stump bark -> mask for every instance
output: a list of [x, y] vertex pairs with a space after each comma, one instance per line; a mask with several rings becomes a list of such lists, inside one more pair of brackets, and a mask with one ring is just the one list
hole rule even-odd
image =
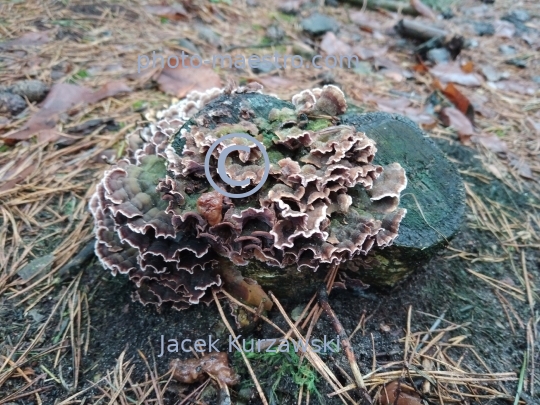
[[[351, 125], [377, 142], [377, 151], [374, 163], [384, 165], [398, 161], [405, 169], [409, 183], [402, 194], [400, 206], [407, 209], [407, 214], [401, 224], [399, 234], [393, 245], [384, 249], [373, 249], [367, 256], [360, 256], [353, 260], [342, 264], [341, 268], [349, 277], [359, 279], [368, 284], [378, 286], [392, 286], [422, 266], [456, 234], [464, 214], [465, 199], [462, 181], [457, 170], [436, 145], [414, 122], [400, 115], [377, 112], [364, 114], [350, 113], [339, 117], [342, 124]], [[238, 268], [244, 276], [256, 280], [266, 290], [270, 290], [279, 297], [287, 301], [299, 301], [309, 297], [324, 278], [328, 269], [321, 266], [318, 271], [309, 273], [292, 267], [281, 269], [256, 261]], [[271, 96], [257, 93], [222, 95], [207, 105], [181, 127], [188, 129], [203, 117], [210, 128], [222, 123], [238, 123], [243, 110], [247, 107], [256, 114], [251, 120], [258, 118], [268, 119], [271, 109], [294, 108], [290, 103]], [[184, 139], [177, 135], [171, 145], [181, 155], [184, 145]], [[215, 110], [217, 106], [225, 113], [218, 116], [207, 116], [208, 111]]]

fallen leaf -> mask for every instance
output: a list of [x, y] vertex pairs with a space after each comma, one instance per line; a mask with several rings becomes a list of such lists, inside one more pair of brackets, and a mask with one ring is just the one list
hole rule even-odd
[[132, 90], [125, 82], [121, 81], [113, 81], [104, 85], [97, 90], [89, 94], [88, 98], [84, 100], [85, 103], [92, 104], [97, 102], [103, 99], [114, 96], [121, 93], [128, 93], [132, 91]]
[[412, 387], [402, 382], [395, 380], [387, 384], [382, 387], [380, 393], [380, 405], [422, 405], [422, 401], [420, 397]]
[[144, 7], [147, 12], [151, 14], [171, 20], [176, 21], [182, 20], [186, 20], [190, 17], [188, 13], [185, 9], [181, 4], [174, 4], [172, 5], [148, 5]]
[[491, 66], [487, 65], [485, 65], [481, 67], [481, 71], [484, 76], [488, 81], [492, 82], [496, 82], [500, 80], [504, 77], [504, 74], [496, 70]]
[[466, 73], [472, 73], [474, 70], [474, 65], [472, 61], [468, 61], [462, 65], [461, 66], [462, 71], [463, 71]]
[[431, 129], [435, 127], [437, 123], [437, 121], [433, 115], [429, 114], [425, 110], [418, 108], [408, 107], [402, 113], [414, 122], [419, 125], [424, 129], [427, 130]]
[[425, 73], [429, 72], [429, 68], [422, 62], [419, 63], [413, 66], [413, 70], [416, 72], [421, 73]]
[[442, 86], [439, 81], [435, 80], [434, 83], [434, 87], [438, 89], [443, 93], [445, 97], [449, 99], [459, 111], [466, 115], [469, 120], [474, 124], [474, 109], [467, 97], [462, 94], [452, 83], [448, 83], [446, 86]]
[[446, 107], [441, 110], [440, 115], [441, 120], [445, 126], [453, 128], [458, 134], [459, 138], [462, 143], [467, 143], [471, 138], [474, 134], [474, 127], [470, 121], [462, 112], [457, 109], [453, 107]]
[[403, 68], [389, 59], [385, 57], [375, 57], [374, 64], [376, 68], [381, 69], [379, 72], [397, 82], [401, 82], [406, 79], [412, 78], [413, 74], [408, 70]]
[[502, 20], [498, 20], [494, 22], [495, 34], [498, 37], [509, 38], [513, 37], [515, 33], [515, 26], [511, 23], [507, 21]]
[[436, 20], [437, 16], [432, 9], [428, 6], [421, 2], [421, 0], [410, 0], [410, 3], [413, 8], [421, 15], [432, 20]]
[[425, 129], [429, 129], [436, 125], [437, 121], [434, 117], [423, 109], [419, 108], [411, 107], [412, 101], [406, 97], [388, 98], [368, 95], [362, 98], [364, 102], [375, 104], [379, 111], [390, 113], [398, 113], [404, 115]]
[[12, 160], [3, 166], [0, 170], [0, 193], [10, 190], [16, 185], [22, 182], [36, 170], [37, 163], [34, 155], [24, 155]]
[[517, 170], [518, 174], [522, 177], [531, 180], [535, 179], [533, 177], [532, 171], [529, 165], [525, 162], [523, 158], [519, 158], [519, 157], [513, 154], [509, 154], [510, 165], [515, 169]]
[[388, 47], [382, 47], [375, 49], [368, 48], [360, 46], [361, 45], [355, 45], [352, 50], [353, 54], [357, 55], [361, 60], [365, 60], [378, 57], [381, 57], [387, 53]]
[[51, 40], [50, 34], [52, 34], [55, 30], [46, 30], [48, 31], [29, 32], [24, 34], [20, 37], [13, 40], [8, 41], [0, 43], [0, 47], [25, 46], [32, 46], [43, 45]]
[[295, 14], [299, 12], [302, 5], [303, 5], [308, 1], [306, 0], [281, 0], [278, 4], [277, 6], [279, 11], [284, 13], [287, 14]]
[[320, 49], [328, 55], [350, 55], [352, 52], [352, 48], [347, 44], [338, 38], [336, 36], [333, 32], [329, 31], [324, 36], [320, 44]]
[[482, 145], [488, 149], [495, 153], [508, 153], [508, 148], [506, 142], [501, 140], [500, 138], [493, 134], [488, 134], [483, 133], [472, 136], [471, 139], [474, 143]]
[[349, 16], [353, 23], [357, 25], [361, 30], [371, 33], [382, 30], [381, 24], [373, 19], [371, 14], [367, 15], [365, 12], [359, 11], [351, 12]]
[[157, 80], [161, 90], [176, 97], [181, 98], [185, 97], [192, 90], [203, 91], [216, 87], [222, 87], [221, 79], [210, 67], [203, 65], [199, 68], [182, 67], [180, 63], [177, 68], [172, 68], [166, 65]]
[[411, 100], [405, 97], [389, 98], [367, 95], [369, 96], [364, 97], [364, 102], [371, 102], [377, 105], [378, 109], [381, 111], [390, 113], [401, 112], [406, 108], [411, 105]]
[[28, 139], [37, 133], [38, 142], [53, 142], [61, 138], [64, 134], [54, 129], [61, 113], [65, 112], [78, 105], [91, 104], [123, 92], [130, 92], [131, 90], [126, 84], [121, 81], [117, 81], [108, 83], [95, 91], [85, 87], [66, 83], [58, 83], [54, 85], [41, 105], [40, 110], [33, 114], [22, 129], [3, 135], [2, 139], [10, 141], [18, 141]]
[[458, 64], [454, 63], [445, 63], [443, 64], [439, 64], [434, 67], [430, 69], [430, 73], [434, 76], [441, 81], [446, 83], [450, 82], [462, 85], [472, 87], [479, 86], [484, 82], [481, 76], [475, 73], [465, 73]]

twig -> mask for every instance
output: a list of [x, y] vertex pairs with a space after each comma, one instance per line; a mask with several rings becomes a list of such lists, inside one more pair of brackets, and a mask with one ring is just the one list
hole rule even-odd
[[351, 345], [344, 329], [335, 313], [331, 308], [328, 301], [328, 297], [325, 286], [323, 284], [319, 289], [319, 304], [330, 319], [337, 333], [339, 334], [343, 348], [348, 359], [357, 386], [362, 392], [364, 396], [369, 403], [372, 403], [371, 399], [367, 391], [360, 371]]
[[63, 280], [67, 278], [71, 275], [71, 270], [79, 270], [83, 264], [87, 261], [93, 256], [94, 252], [95, 238], [92, 238], [77, 254], [73, 259], [61, 268], [59, 269], [58, 273], [59, 277]]
[[[251, 377], [253, 380], [259, 395], [264, 405], [269, 405], [256, 376], [251, 366], [249, 361], [244, 352], [240, 349], [240, 353], [247, 367]], [[213, 297], [223, 321], [229, 332], [234, 338], [236, 341], [236, 336], [234, 331], [231, 326], [226, 317], [215, 291], [212, 290]]]
[[525, 374], [527, 367], [527, 352], [525, 351], [524, 353], [522, 366], [521, 368], [518, 385], [517, 392], [514, 401], [514, 405], [518, 405], [519, 404], [519, 400], [522, 392], [524, 381]]

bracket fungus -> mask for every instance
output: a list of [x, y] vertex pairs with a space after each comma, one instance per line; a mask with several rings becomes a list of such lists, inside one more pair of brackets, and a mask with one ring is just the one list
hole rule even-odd
[[[128, 155], [106, 171], [89, 204], [95, 220], [96, 252], [102, 264], [114, 274], [127, 274], [137, 286], [135, 297], [144, 304], [171, 303], [176, 310], [212, 300], [211, 290], [224, 288], [243, 301], [255, 305], [262, 302], [269, 309], [270, 304], [261, 286], [242, 272], [249, 265], [259, 265], [276, 274], [282, 269], [291, 266], [308, 278], [318, 271], [364, 256], [373, 249], [392, 245], [407, 210], [400, 207], [400, 193], [408, 186], [405, 171], [397, 161], [384, 166], [373, 163], [377, 150], [376, 142], [352, 125], [341, 124], [337, 116], [345, 112], [347, 105], [342, 91], [333, 85], [304, 91], [293, 97], [292, 104], [264, 94], [254, 85], [232, 89], [214, 89], [204, 93], [192, 92], [183, 100], [160, 113], [158, 122], [127, 136]], [[246, 133], [265, 145], [270, 161], [270, 172], [264, 186], [251, 196], [237, 199], [223, 196], [211, 187], [205, 176], [204, 162], [211, 145], [226, 134]], [[213, 150], [209, 165], [217, 185], [230, 193], [238, 194], [256, 186], [263, 176], [265, 162], [261, 152], [254, 143], [241, 137], [223, 141]], [[225, 160], [225, 169], [228, 176], [238, 181], [247, 180], [242, 187], [223, 182], [216, 169], [219, 156], [229, 145], [246, 145], [243, 150], [230, 153]]]

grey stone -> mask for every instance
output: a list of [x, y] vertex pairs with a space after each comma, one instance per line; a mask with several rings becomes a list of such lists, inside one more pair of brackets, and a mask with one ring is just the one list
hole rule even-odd
[[7, 92], [0, 92], [0, 114], [11, 113], [9, 114], [15, 115], [22, 111], [26, 108], [26, 102], [21, 96]]
[[482, 74], [484, 75], [487, 80], [491, 82], [495, 82], [500, 80], [504, 77], [502, 73], [497, 71], [491, 66], [482, 66], [481, 69]]
[[522, 9], [514, 9], [509, 13], [504, 16], [503, 19], [510, 21], [510, 22], [517, 21], [524, 23], [530, 20], [531, 17], [527, 11]]
[[499, 47], [499, 51], [505, 56], [508, 56], [516, 54], [516, 52], [517, 52], [515, 47], [508, 45], [502, 45]]
[[495, 31], [494, 25], [488, 22], [474, 22], [473, 25], [474, 28], [476, 33], [480, 36], [490, 36], [494, 35]]
[[40, 273], [47, 271], [51, 266], [55, 259], [55, 255], [49, 254], [35, 259], [26, 264], [24, 267], [17, 271], [17, 273], [22, 279], [27, 280], [35, 276]]
[[451, 59], [451, 55], [449, 51], [445, 48], [436, 48], [429, 50], [426, 55], [427, 59], [436, 64], [448, 62]]
[[310, 16], [304, 19], [301, 22], [302, 29], [306, 32], [310, 34], [318, 36], [330, 31], [336, 32], [339, 28], [338, 22], [332, 18], [326, 15], [318, 13], [315, 13]]
[[6, 92], [14, 94], [19, 96], [28, 98], [29, 101], [34, 102], [38, 102], [43, 100], [48, 92], [49, 88], [45, 83], [39, 80], [21, 80], [9, 86], [0, 86], [0, 92]]
[[267, 28], [266, 33], [266, 37], [272, 41], [273, 42], [278, 42], [282, 40], [285, 36], [285, 32], [284, 31], [280, 26], [276, 25], [271, 25]]
[[505, 60], [505, 62], [506, 64], [515, 66], [521, 68], [526, 68], [527, 66], [527, 59], [523, 58], [510, 58], [512, 59]]

